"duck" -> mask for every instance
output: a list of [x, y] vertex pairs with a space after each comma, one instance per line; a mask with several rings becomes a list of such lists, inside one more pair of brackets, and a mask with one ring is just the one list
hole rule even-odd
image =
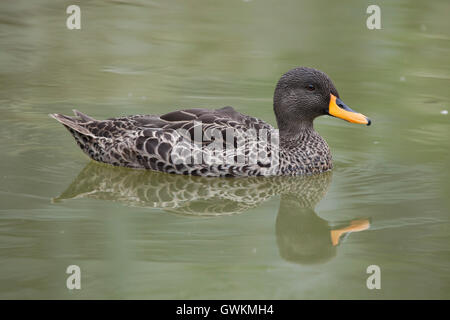
[[276, 85], [273, 97], [273, 108], [278, 129], [263, 120], [238, 112], [231, 106], [215, 109], [194, 108], [174, 111], [161, 115], [134, 115], [104, 120], [97, 120], [77, 110], [73, 110], [75, 117], [56, 113], [48, 115], [66, 127], [75, 139], [79, 147], [93, 160], [115, 166], [158, 171], [167, 173], [211, 177], [288, 176], [311, 175], [332, 170], [333, 164], [330, 149], [327, 143], [314, 128], [313, 123], [318, 116], [327, 115], [345, 120], [352, 123], [370, 125], [371, 121], [368, 117], [351, 109], [342, 101], [336, 88], [329, 76], [320, 70], [308, 67], [296, 67], [283, 74]]

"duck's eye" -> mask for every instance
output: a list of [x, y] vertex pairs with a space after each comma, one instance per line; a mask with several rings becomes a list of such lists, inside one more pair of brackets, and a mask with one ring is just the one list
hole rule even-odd
[[310, 91], [314, 91], [315, 90], [315, 86], [311, 84], [309, 84], [308, 86], [307, 84], [307, 89]]

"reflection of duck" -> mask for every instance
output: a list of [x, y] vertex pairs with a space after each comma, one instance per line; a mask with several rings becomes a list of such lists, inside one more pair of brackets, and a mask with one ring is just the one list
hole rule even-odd
[[276, 195], [281, 195], [281, 200], [276, 222], [276, 233], [280, 254], [285, 260], [301, 263], [311, 263], [325, 261], [334, 256], [337, 244], [342, 236], [353, 231], [362, 231], [369, 227], [368, 219], [354, 220], [340, 228], [331, 230], [327, 221], [318, 217], [314, 211], [314, 207], [324, 196], [331, 181], [331, 172], [305, 177], [254, 177], [246, 179], [231, 179], [170, 175], [149, 171], [137, 171], [124, 168], [115, 168], [91, 162], [83, 169], [75, 180], [55, 201], [78, 198], [90, 198], [122, 202], [124, 205], [158, 208], [179, 214], [202, 216], [238, 214], [259, 206], [263, 202]]
[[300, 201], [298, 194], [286, 194], [281, 196], [281, 200], [276, 222], [276, 230], [277, 242], [280, 254], [285, 260], [298, 263], [307, 264], [324, 262], [335, 256], [336, 252], [336, 247], [339, 243], [341, 237], [347, 235], [351, 232], [362, 231], [368, 229], [370, 224], [368, 219], [359, 219], [351, 221], [348, 223], [340, 223], [343, 227], [330, 230], [328, 221], [321, 218], [315, 213], [314, 209], [315, 203], [311, 206], [306, 206]]
[[76, 118], [58, 114], [50, 115], [65, 126], [72, 134], [83, 151], [96, 161], [133, 168], [142, 168], [171, 173], [202, 176], [264, 176], [297, 175], [325, 172], [332, 168], [331, 156], [327, 142], [313, 129], [313, 122], [316, 117], [323, 115], [331, 115], [352, 122], [370, 125], [370, 120], [361, 114], [353, 111], [340, 100], [337, 90], [329, 77], [323, 72], [310, 68], [294, 68], [282, 76], [277, 85], [274, 94], [274, 110], [279, 130], [279, 146], [273, 127], [264, 121], [242, 114], [229, 107], [214, 110], [202, 109], [191, 109], [172, 112], [161, 116], [151, 115], [140, 115], [104, 120], [96, 120], [80, 112], [75, 110]]

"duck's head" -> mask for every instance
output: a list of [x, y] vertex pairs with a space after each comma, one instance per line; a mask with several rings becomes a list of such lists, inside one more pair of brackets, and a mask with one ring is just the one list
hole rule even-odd
[[299, 67], [290, 70], [281, 77], [276, 87], [274, 95], [274, 109], [277, 120], [278, 126], [281, 131], [288, 131], [295, 132], [302, 128], [312, 128], [313, 120], [317, 117], [323, 115], [330, 115], [354, 123], [370, 125], [372, 121], [362, 114], [354, 111], [340, 100], [338, 92], [330, 78], [324, 73], [316, 69], [305, 67]]

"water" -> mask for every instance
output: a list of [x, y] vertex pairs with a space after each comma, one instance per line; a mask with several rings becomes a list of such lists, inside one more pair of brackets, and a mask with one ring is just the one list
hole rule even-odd
[[[0, 5], [0, 152], [0, 298], [126, 298], [247, 298], [264, 299], [339, 298], [450, 298], [449, 141], [449, 102], [450, 4], [446, 1], [413, 1], [379, 2], [382, 12], [382, 30], [368, 30], [365, 25], [368, 2], [288, 1], [281, 3], [269, 1], [91, 1], [81, 4], [82, 30], [70, 31], [65, 26], [65, 4], [49, 1], [3, 1]], [[374, 119], [371, 128], [323, 116], [314, 125], [332, 148], [335, 165], [333, 173], [305, 179], [200, 179], [121, 169], [92, 163], [84, 156], [66, 130], [46, 114], [55, 112], [69, 114], [74, 107], [97, 118], [143, 113], [163, 113], [181, 108], [234, 106], [240, 112], [250, 114], [275, 124], [271, 101], [275, 83], [283, 72], [299, 64], [319, 68], [331, 76], [346, 104]], [[79, 265], [82, 273], [81, 290], [67, 290], [65, 269], [72, 264]], [[381, 269], [381, 290], [367, 290], [367, 266], [378, 265]]]

